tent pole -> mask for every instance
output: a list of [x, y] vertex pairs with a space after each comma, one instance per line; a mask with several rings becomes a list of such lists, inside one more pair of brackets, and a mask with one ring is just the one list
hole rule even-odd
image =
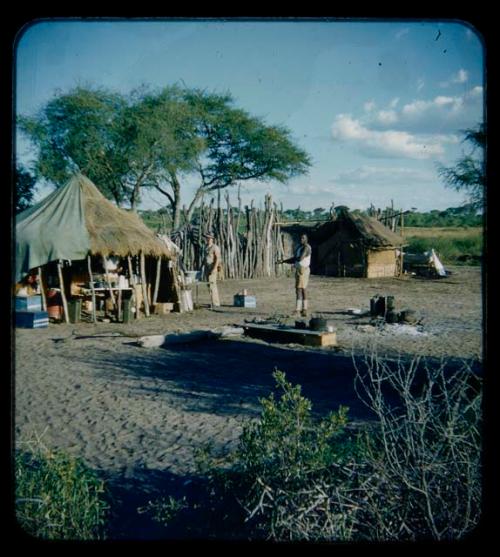
[[38, 267], [38, 270], [39, 284], [42, 300], [42, 309], [43, 311], [47, 311], [47, 304], [45, 291], [42, 274], [42, 267]]
[[155, 285], [152, 303], [153, 306], [156, 305], [159, 288], [160, 279], [161, 275], [161, 256], [158, 256], [157, 262], [156, 277]]
[[92, 317], [93, 323], [97, 323], [96, 314], [96, 300], [92, 270], [91, 265], [91, 258], [90, 253], [87, 258], [88, 266], [89, 277], [92, 295]]
[[146, 280], [145, 265], [145, 258], [144, 253], [145, 252], [141, 251], [140, 258], [140, 263], [141, 281], [144, 301], [145, 316], [150, 317], [149, 304], [147, 290]]
[[139, 320], [139, 306], [136, 291], [136, 284], [135, 277], [133, 272], [131, 256], [129, 254], [127, 257], [130, 280], [130, 283], [132, 287], [133, 291], [134, 304], [135, 310], [135, 318]]
[[57, 265], [59, 281], [60, 285], [61, 296], [63, 304], [65, 323], [69, 323], [69, 318], [67, 302], [64, 285], [63, 279], [61, 262], [59, 260], [57, 264]]

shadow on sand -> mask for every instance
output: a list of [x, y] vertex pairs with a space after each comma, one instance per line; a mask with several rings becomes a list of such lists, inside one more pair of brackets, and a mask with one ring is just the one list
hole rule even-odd
[[[238, 340], [208, 340], [176, 347], [149, 349], [127, 347], [123, 354], [101, 355], [96, 361], [99, 371], [110, 380], [133, 379], [132, 388], [143, 394], [153, 389], [189, 412], [208, 412], [220, 416], [257, 417], [260, 412], [259, 398], [267, 396], [276, 386], [271, 372], [276, 369], [286, 372], [288, 381], [302, 386], [302, 394], [312, 402], [314, 413], [319, 416], [338, 409], [339, 405], [349, 406], [350, 422], [370, 420], [374, 416], [358, 397], [354, 387], [355, 370], [352, 357], [328, 351], [292, 349], [286, 347]], [[113, 507], [109, 536], [113, 539], [245, 539], [244, 531], [231, 528], [231, 520], [241, 525], [240, 509], [211, 510], [204, 500], [206, 484], [204, 478], [176, 476], [167, 471], [136, 469], [127, 475], [118, 474], [105, 477], [112, 494]], [[147, 514], [137, 514], [137, 508], [146, 505], [148, 501], [170, 496], [180, 499], [184, 496], [192, 503], [189, 509], [180, 513], [179, 517], [167, 526], [155, 522]], [[447, 368], [451, 371], [461, 365], [461, 361], [449, 361]], [[148, 385], [146, 378], [154, 378], [154, 387]], [[388, 361], [389, 365], [396, 366], [398, 362]], [[359, 358], [358, 363], [362, 370], [364, 365]], [[475, 363], [475, 371], [481, 371]]]

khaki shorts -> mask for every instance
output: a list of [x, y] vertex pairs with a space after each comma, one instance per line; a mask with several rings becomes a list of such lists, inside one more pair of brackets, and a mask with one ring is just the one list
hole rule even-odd
[[295, 288], [299, 288], [306, 289], [308, 285], [309, 278], [310, 272], [310, 268], [308, 267], [299, 267], [296, 271], [296, 275]]

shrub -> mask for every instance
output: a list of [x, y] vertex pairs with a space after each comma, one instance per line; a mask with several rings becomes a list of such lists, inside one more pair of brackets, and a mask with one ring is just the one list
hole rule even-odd
[[249, 423], [244, 428], [231, 472], [233, 480], [233, 486], [246, 513], [246, 521], [251, 522], [256, 533], [275, 540], [350, 540], [355, 529], [358, 506], [349, 501], [347, 495], [354, 478], [352, 468], [348, 464], [356, 459], [359, 447], [346, 430], [348, 408], [343, 407], [320, 420], [313, 419], [311, 402], [302, 396], [300, 385], [293, 386], [287, 381], [284, 373], [276, 370], [273, 375], [282, 394], [277, 401], [272, 392], [268, 398], [261, 399], [262, 409], [260, 419]]
[[56, 540], [90, 540], [104, 537], [103, 528], [107, 505], [103, 497], [105, 484], [97, 478], [96, 474], [77, 459], [60, 451], [51, 451], [40, 446], [33, 450], [17, 450], [15, 454], [15, 498], [17, 521], [26, 532], [35, 537]]
[[377, 434], [367, 438], [363, 485], [364, 495], [363, 516], [359, 518], [365, 524], [365, 534], [369, 539], [384, 540], [457, 540], [469, 533], [479, 523], [481, 503], [481, 382], [465, 361], [460, 368], [451, 370], [443, 360], [439, 365], [431, 365], [417, 357], [408, 363], [391, 364], [373, 355], [365, 359], [363, 372], [355, 361], [357, 370], [356, 383], [360, 398], [374, 411], [377, 421]]

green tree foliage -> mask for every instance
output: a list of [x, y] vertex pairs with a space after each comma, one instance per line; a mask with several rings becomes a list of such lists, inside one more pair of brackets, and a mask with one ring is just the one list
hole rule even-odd
[[99, 186], [102, 192], [119, 204], [125, 199], [125, 192], [121, 179], [127, 170], [127, 162], [118, 146], [121, 129], [119, 119], [125, 104], [123, 97], [103, 90], [79, 87], [66, 94], [56, 96], [50, 101], [34, 116], [19, 116], [18, 123], [20, 130], [26, 134], [38, 149], [38, 155], [34, 167], [36, 178], [43, 178], [59, 187], [65, 183], [75, 171], [79, 171], [86, 175]]
[[143, 87], [126, 96], [101, 89], [79, 87], [50, 101], [34, 116], [21, 116], [18, 120], [19, 127], [39, 149], [35, 169], [37, 178], [44, 178], [57, 186], [62, 185], [74, 171], [80, 171], [94, 181], [107, 197], [114, 199], [117, 204], [127, 201], [134, 210], [138, 207], [142, 187], [153, 188], [165, 195], [171, 208], [174, 227], [179, 224], [182, 182], [187, 175], [197, 175], [198, 186], [188, 209], [189, 218], [201, 196], [246, 180], [275, 180], [285, 182], [292, 177], [305, 173], [310, 165], [308, 155], [294, 144], [287, 128], [266, 125], [263, 121], [236, 107], [230, 95], [211, 94], [204, 91], [173, 86], [153, 92]]
[[486, 179], [484, 159], [484, 151], [486, 147], [486, 133], [484, 124], [480, 124], [475, 128], [464, 130], [464, 141], [469, 142], [471, 149], [469, 153], [464, 155], [457, 163], [454, 167], [450, 167], [438, 166], [438, 174], [443, 178], [447, 186], [467, 194], [470, 202], [476, 209], [481, 209], [484, 204], [484, 200]]
[[17, 166], [15, 172], [15, 191], [14, 198], [15, 212], [18, 213], [23, 211], [31, 206], [36, 188], [36, 178], [24, 168]]
[[199, 177], [199, 184], [194, 197], [188, 209], [188, 217], [192, 214], [196, 202], [205, 194], [233, 185], [239, 181], [253, 180], [264, 181], [273, 179], [283, 183], [291, 178], [306, 173], [311, 163], [307, 154], [293, 143], [289, 130], [284, 127], [266, 125], [262, 119], [252, 116], [245, 111], [234, 106], [234, 101], [231, 95], [211, 94], [201, 90], [186, 90], [185, 98], [192, 110], [195, 120], [195, 134], [204, 141], [204, 148], [197, 160], [197, 169]]

